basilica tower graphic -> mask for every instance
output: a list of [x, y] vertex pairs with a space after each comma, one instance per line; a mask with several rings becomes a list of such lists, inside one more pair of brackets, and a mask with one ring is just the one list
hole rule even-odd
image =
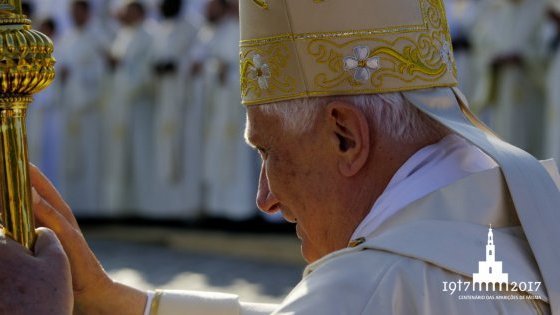
[[492, 290], [496, 290], [496, 287], [501, 290], [503, 284], [505, 289], [508, 283], [508, 273], [503, 273], [502, 268], [502, 262], [496, 260], [496, 252], [493, 237], [493, 231], [490, 225], [488, 235], [488, 239], [486, 247], [486, 261], [479, 261], [479, 267], [478, 272], [473, 274], [473, 288], [480, 290], [484, 289], [489, 290], [491, 283]]

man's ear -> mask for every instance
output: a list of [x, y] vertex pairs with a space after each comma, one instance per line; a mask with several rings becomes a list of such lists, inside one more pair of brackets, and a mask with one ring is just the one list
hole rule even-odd
[[342, 175], [348, 177], [353, 176], [365, 166], [370, 152], [370, 129], [365, 116], [361, 110], [349, 103], [338, 101], [327, 104], [327, 110], [329, 131], [332, 135], [333, 144], [337, 147], [335, 149], [338, 155], [338, 168]]

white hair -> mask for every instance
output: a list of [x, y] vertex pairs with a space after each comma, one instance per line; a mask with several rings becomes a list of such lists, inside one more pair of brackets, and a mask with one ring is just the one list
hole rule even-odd
[[263, 114], [281, 117], [284, 130], [288, 132], [303, 133], [309, 130], [313, 127], [322, 108], [334, 101], [343, 101], [359, 108], [364, 114], [370, 125], [375, 126], [375, 130], [396, 141], [410, 143], [422, 139], [440, 138], [446, 135], [451, 131], [419, 110], [407, 101], [401, 93], [383, 93], [381, 94], [369, 94], [350, 96], [340, 96], [304, 98], [262, 105], [258, 106]]

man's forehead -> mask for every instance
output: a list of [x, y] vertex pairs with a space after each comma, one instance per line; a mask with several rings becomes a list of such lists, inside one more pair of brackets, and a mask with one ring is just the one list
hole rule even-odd
[[248, 144], [252, 146], [257, 145], [269, 140], [270, 138], [274, 136], [274, 133], [280, 131], [277, 129], [278, 125], [278, 119], [275, 115], [271, 115], [262, 110], [262, 106], [267, 106], [265, 105], [258, 105], [256, 106], [251, 106], [247, 107], [247, 114], [245, 134], [245, 139]]
[[262, 124], [262, 117], [259, 117], [260, 111], [256, 106], [247, 107], [246, 116], [245, 136], [245, 140], [250, 146], [254, 146], [259, 140], [261, 132], [262, 133], [260, 125]]

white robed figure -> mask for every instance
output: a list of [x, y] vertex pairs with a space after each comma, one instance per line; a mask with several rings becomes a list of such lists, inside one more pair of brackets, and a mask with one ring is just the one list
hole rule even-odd
[[[553, 48], [553, 52], [548, 70], [546, 90], [546, 103], [547, 107], [546, 112], [546, 133], [545, 156], [554, 158], [557, 163], [560, 162], [560, 77], [560, 45], [556, 42]], [[550, 12], [551, 18], [555, 21], [556, 31], [556, 41], [560, 40], [560, 1], [554, 0], [550, 1]]]
[[101, 159], [100, 149], [101, 133], [100, 108], [99, 104], [103, 93], [102, 88], [106, 73], [104, 59], [104, 45], [103, 36], [99, 29], [90, 21], [90, 10], [88, 1], [79, 0], [72, 3], [72, 11], [75, 27], [67, 32], [62, 38], [58, 50], [60, 54], [58, 61], [60, 66], [61, 97], [61, 103], [63, 107], [65, 123], [65, 160], [63, 172], [63, 181], [65, 196], [77, 215], [91, 215], [99, 208]]
[[[206, 65], [208, 69], [209, 81], [206, 106], [206, 136], [204, 156], [204, 166], [205, 210], [207, 215], [232, 219], [246, 219], [256, 214], [253, 195], [256, 189], [256, 172], [250, 149], [245, 144], [242, 137], [245, 123], [243, 108], [236, 105], [240, 103], [238, 53], [239, 23], [235, 15], [228, 13], [229, 8], [223, 8], [222, 16], [218, 20], [212, 40], [210, 44], [209, 60]], [[212, 1], [209, 6], [218, 5], [219, 1]]]
[[63, 114], [60, 102], [60, 91], [59, 82], [55, 81], [44, 91], [35, 95], [33, 104], [29, 107], [27, 117], [27, 127], [29, 159], [32, 163], [41, 168], [57, 188], [62, 189], [61, 184], [61, 167], [63, 164], [62, 145], [63, 131]]
[[478, 7], [479, 2], [474, 0], [446, 0], [445, 2], [447, 15], [453, 44], [454, 55], [456, 64], [459, 86], [465, 95], [469, 98], [472, 96], [476, 78], [472, 68], [473, 64], [472, 47], [472, 36], [471, 31], [474, 25], [478, 11]]
[[57, 31], [61, 34], [63, 34], [70, 29], [71, 29], [72, 25], [71, 16], [66, 8], [70, 7], [71, 0], [36, 0], [29, 2], [32, 4], [34, 13], [34, 19], [42, 20], [48, 18], [54, 19], [57, 25]]
[[535, 154], [540, 154], [541, 148], [542, 130], [542, 91], [541, 87], [542, 75], [542, 64], [544, 56], [544, 45], [540, 33], [544, 12], [545, 3], [541, 0], [487, 0], [480, 3], [479, 9], [480, 13], [473, 31], [476, 53], [475, 66], [478, 72], [476, 76], [478, 80], [473, 101], [474, 108], [493, 107], [491, 113], [490, 124], [500, 137], [519, 147]]
[[[33, 104], [28, 108], [27, 117], [27, 125], [29, 160], [44, 171], [53, 183], [60, 190], [62, 190], [61, 181], [61, 168], [64, 164], [62, 151], [63, 147], [64, 123], [61, 103], [60, 80], [55, 80], [47, 89], [35, 95]], [[40, 32], [48, 36], [57, 44], [57, 23], [53, 18], [42, 20], [39, 27]], [[59, 58], [56, 54], [54, 58]]]
[[[189, 76], [190, 58], [193, 43], [196, 37], [196, 28], [181, 15], [182, 0], [165, 0], [161, 3], [160, 8], [163, 20], [152, 29], [155, 45], [153, 67], [153, 73], [155, 77], [155, 105], [154, 118], [155, 156], [154, 191], [145, 205], [141, 207], [142, 213], [151, 216], [181, 218], [192, 218], [197, 216], [200, 208], [201, 182], [201, 174], [200, 170], [201, 158], [202, 107], [200, 103], [193, 101], [193, 94], [202, 92], [188, 89], [192, 83]], [[145, 196], [150, 193], [144, 192]]]
[[111, 49], [111, 56], [114, 69], [113, 80], [110, 90], [110, 98], [105, 109], [106, 136], [104, 149], [106, 162], [104, 172], [104, 202], [102, 208], [110, 215], [122, 214], [126, 210], [137, 208], [137, 198], [148, 194], [150, 190], [146, 188], [139, 192], [135, 189], [139, 185], [147, 186], [151, 184], [150, 178], [145, 176], [150, 170], [152, 161], [151, 157], [152, 149], [150, 138], [153, 102], [150, 86], [152, 77], [150, 63], [152, 59], [152, 49], [153, 39], [144, 26], [144, 8], [140, 2], [129, 2], [123, 9], [121, 19], [123, 26], [118, 32]]

